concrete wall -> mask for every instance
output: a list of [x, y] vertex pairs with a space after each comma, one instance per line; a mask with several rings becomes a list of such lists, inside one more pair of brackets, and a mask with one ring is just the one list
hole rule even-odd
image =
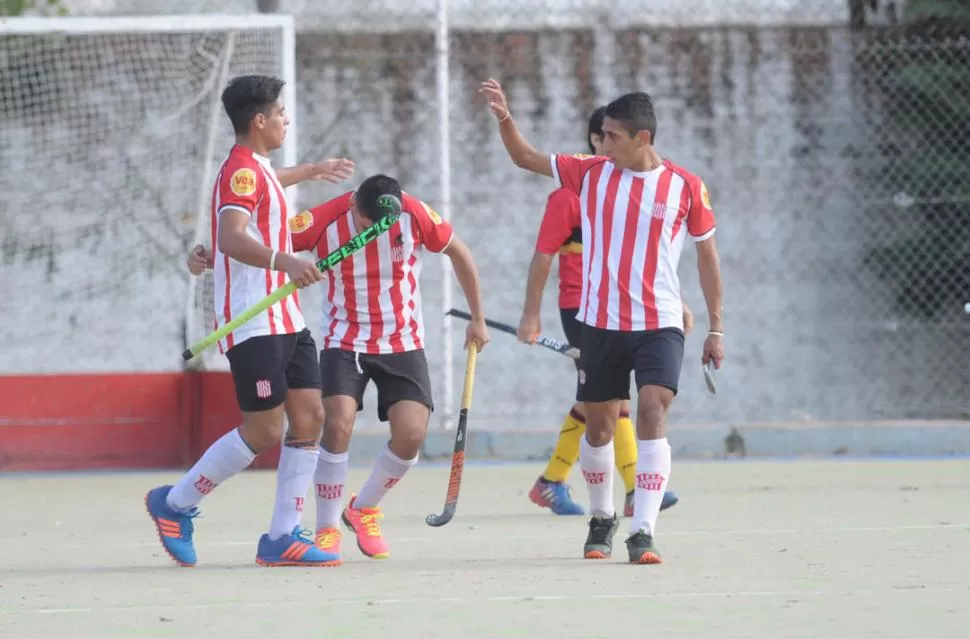
[[[725, 279], [728, 359], [716, 399], [704, 392], [699, 360], [702, 332], [689, 338], [680, 395], [671, 418], [674, 423], [709, 424], [954, 417], [966, 411], [965, 326], [900, 319], [892, 309], [892, 291], [861, 263], [868, 248], [906, 228], [886, 192], [871, 177], [888, 163], [877, 143], [888, 122], [872, 78], [881, 68], [859, 65], [860, 39], [841, 29], [704, 30], [552, 31], [509, 34], [456, 34], [450, 63], [454, 225], [473, 248], [484, 278], [489, 315], [514, 324], [520, 312], [524, 280], [538, 219], [552, 181], [523, 174], [506, 159], [486, 108], [474, 93], [478, 80], [493, 74], [504, 81], [522, 129], [539, 149], [580, 152], [587, 112], [617, 92], [644, 87], [657, 99], [660, 152], [705, 177], [721, 224], [718, 236]], [[0, 225], [1, 373], [170, 371], [180, 367], [187, 289], [182, 258], [191, 241], [203, 172], [204, 136], [217, 92], [211, 83], [224, 41], [161, 36], [146, 41], [122, 38], [97, 43], [50, 41], [22, 43], [12, 82], [0, 89], [7, 115], [0, 125]], [[299, 147], [304, 160], [346, 152], [359, 163], [359, 178], [377, 170], [398, 175], [410, 191], [438, 205], [437, 135], [433, 41], [430, 35], [341, 35], [305, 32], [298, 40]], [[570, 363], [550, 353], [523, 347], [507, 336], [496, 335], [481, 359], [473, 408], [476, 429], [547, 428], [558, 423], [573, 394]], [[445, 367], [454, 371], [456, 404], [463, 364], [457, 323], [454, 361], [443, 361], [440, 263], [425, 269], [424, 284], [430, 358], [440, 403]], [[233, 72], [278, 69], [270, 39], [238, 41]], [[689, 304], [703, 309], [691, 247], [682, 258], [681, 275]], [[340, 192], [314, 184], [300, 190], [303, 207]], [[543, 314], [547, 331], [559, 333], [552, 284]], [[319, 290], [303, 296], [312, 328], [316, 326]], [[213, 163], [229, 142], [223, 124]]]

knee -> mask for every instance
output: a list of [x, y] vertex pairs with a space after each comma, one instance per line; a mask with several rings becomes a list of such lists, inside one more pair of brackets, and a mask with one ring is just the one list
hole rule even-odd
[[326, 448], [330, 453], [339, 454], [345, 452], [349, 446], [349, 442], [353, 429], [355, 419], [353, 415], [349, 416], [331, 412], [327, 414], [324, 421], [323, 434], [322, 438]]
[[661, 401], [657, 400], [651, 400], [647, 401], [641, 401], [638, 406], [636, 423], [637, 427], [637, 434], [640, 439], [654, 439], [662, 436], [665, 429], [665, 423], [668, 406]]
[[609, 443], [613, 436], [613, 432], [615, 425], [615, 419], [611, 419], [610, 415], [602, 415], [590, 412], [587, 416], [585, 437], [588, 443], [593, 447], [600, 447]]
[[294, 415], [290, 422], [287, 434], [287, 438], [316, 443], [320, 438], [322, 433], [325, 420], [325, 412], [322, 404], [312, 405], [308, 407], [298, 415]]
[[409, 422], [404, 424], [397, 424], [392, 428], [391, 439], [389, 446], [394, 454], [403, 459], [413, 459], [419, 452], [424, 442], [427, 431], [427, 423]]
[[250, 423], [246, 423], [239, 429], [240, 435], [248, 446], [256, 453], [258, 454], [270, 448], [279, 443], [282, 436], [282, 425], [281, 420], [274, 424], [266, 422], [256, 424]]

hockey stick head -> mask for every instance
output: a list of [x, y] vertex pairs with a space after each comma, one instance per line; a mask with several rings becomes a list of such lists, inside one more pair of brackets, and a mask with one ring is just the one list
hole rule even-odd
[[440, 527], [445, 525], [451, 521], [456, 511], [456, 504], [447, 504], [441, 514], [429, 514], [425, 520], [428, 525], [434, 527]]
[[714, 361], [711, 360], [703, 366], [704, 376], [708, 391], [712, 394], [716, 394], [716, 387], [714, 379]]

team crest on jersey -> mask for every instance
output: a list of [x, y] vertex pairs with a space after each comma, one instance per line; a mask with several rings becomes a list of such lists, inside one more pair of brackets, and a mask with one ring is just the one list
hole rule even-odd
[[706, 209], [711, 210], [711, 206], [709, 193], [706, 185], [702, 181], [701, 188], [701, 197], [703, 205]]
[[405, 258], [404, 241], [403, 234], [399, 233], [391, 240], [391, 255], [393, 263], [398, 264], [403, 263]]
[[667, 205], [664, 203], [654, 203], [652, 209], [652, 217], [658, 219], [663, 219], [666, 217], [667, 209]]
[[230, 188], [233, 193], [239, 196], [248, 196], [253, 195], [256, 191], [256, 186], [257, 180], [255, 172], [251, 169], [247, 168], [240, 168], [233, 173], [230, 179]]
[[311, 227], [313, 223], [313, 217], [311, 211], [303, 211], [289, 219], [288, 224], [291, 233], [301, 233]]

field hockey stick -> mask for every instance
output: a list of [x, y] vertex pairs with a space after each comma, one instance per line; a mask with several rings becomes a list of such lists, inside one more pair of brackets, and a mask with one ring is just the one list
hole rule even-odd
[[478, 348], [477, 342], [473, 342], [468, 349], [461, 405], [451, 465], [449, 481], [444, 508], [441, 514], [429, 514], [426, 518], [426, 523], [431, 526], [436, 527], [444, 526], [452, 519], [456, 511], [457, 504], [461, 483], [465, 458], [465, 448], [467, 436], [467, 419], [471, 404]]
[[[316, 262], [316, 266], [321, 272], [330, 269], [368, 244], [376, 239], [390, 228], [398, 219], [401, 213], [401, 201], [393, 195], [385, 194], [378, 198], [378, 206], [387, 212], [384, 216], [347, 242]], [[291, 281], [245, 311], [237, 317], [195, 344], [183, 352], [182, 357], [187, 361], [195, 357], [273, 305], [295, 292], [298, 288], [296, 282]]]
[[[536, 339], [535, 343], [541, 346], [548, 348], [577, 361], [580, 356], [580, 349], [571, 346], [566, 342], [552, 338], [540, 334]], [[485, 318], [485, 325], [487, 326], [512, 335], [517, 335], [517, 330], [510, 325]], [[471, 320], [471, 315], [465, 312], [452, 308], [446, 314], [467, 320]]]
[[715, 366], [713, 359], [703, 366], [704, 377], [707, 388], [711, 394], [716, 394], [716, 387], [714, 379]]

